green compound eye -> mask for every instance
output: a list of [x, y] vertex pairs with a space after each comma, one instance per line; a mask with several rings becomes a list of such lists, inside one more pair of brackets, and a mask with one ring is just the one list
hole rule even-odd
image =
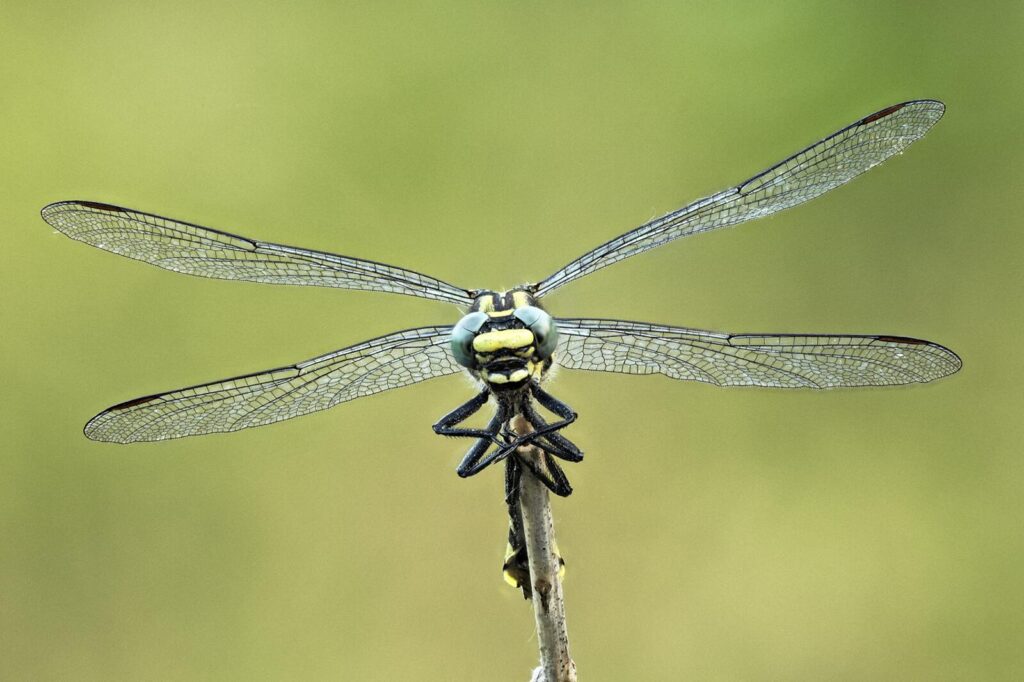
[[463, 317], [452, 330], [450, 342], [452, 354], [457, 363], [468, 368], [476, 368], [476, 363], [472, 348], [473, 341], [478, 332], [487, 321], [489, 316], [482, 312], [474, 312]]
[[558, 336], [558, 331], [554, 321], [548, 313], [541, 309], [534, 306], [525, 306], [514, 310], [514, 317], [523, 323], [534, 335], [537, 356], [543, 359], [551, 357], [557, 344]]

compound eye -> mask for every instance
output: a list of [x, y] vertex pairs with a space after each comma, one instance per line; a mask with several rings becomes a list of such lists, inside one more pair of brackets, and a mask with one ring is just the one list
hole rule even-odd
[[554, 321], [548, 313], [541, 309], [534, 306], [525, 306], [514, 310], [514, 317], [522, 322], [532, 333], [534, 337], [537, 356], [543, 359], [551, 357], [557, 344], [558, 331]]
[[479, 312], [474, 312], [463, 317], [454, 327], [451, 334], [450, 345], [453, 356], [457, 363], [468, 368], [476, 368], [476, 362], [473, 352], [472, 345], [474, 338], [488, 319], [487, 313]]

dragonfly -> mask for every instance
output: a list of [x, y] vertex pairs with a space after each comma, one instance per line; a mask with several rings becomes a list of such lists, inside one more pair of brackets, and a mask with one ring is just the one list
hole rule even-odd
[[[469, 439], [471, 443], [456, 470], [460, 477], [474, 476], [494, 463], [505, 462], [505, 494], [511, 523], [503, 571], [507, 581], [531, 595], [518, 489], [527, 470], [556, 495], [567, 496], [573, 491], [560, 462], [579, 462], [584, 452], [562, 432], [577, 419], [577, 413], [543, 386], [553, 367], [667, 377], [716, 385], [822, 389], [926, 383], [957, 372], [962, 362], [954, 352], [934, 342], [896, 335], [726, 333], [623, 320], [553, 317], [541, 303], [550, 293], [600, 269], [682, 238], [764, 217], [810, 200], [843, 184], [910, 146], [941, 119], [945, 106], [937, 100], [915, 100], [892, 105], [860, 119], [736, 185], [650, 221], [588, 251], [544, 279], [507, 290], [465, 289], [414, 271], [369, 260], [260, 241], [140, 211], [92, 201], [61, 201], [42, 208], [42, 219], [62, 233], [92, 246], [176, 272], [218, 279], [389, 292], [450, 303], [463, 309], [457, 323], [402, 330], [292, 365], [132, 399], [110, 407], [89, 420], [83, 431], [90, 439], [120, 443], [154, 441], [262, 426], [335, 406], [341, 403], [430, 379], [465, 372], [475, 380], [477, 393], [433, 424], [436, 434]], [[489, 402], [494, 412], [485, 426], [470, 427], [465, 424]]]

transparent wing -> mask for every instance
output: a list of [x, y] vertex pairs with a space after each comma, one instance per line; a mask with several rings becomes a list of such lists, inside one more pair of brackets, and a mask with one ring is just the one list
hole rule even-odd
[[123, 443], [161, 440], [217, 432], [233, 431], [271, 423], [326, 409], [343, 402], [432, 378], [456, 373], [461, 369], [451, 357], [448, 345], [451, 326], [418, 328], [394, 333], [294, 365], [140, 398], [111, 407], [91, 419], [84, 428], [89, 439]]
[[463, 305], [473, 301], [470, 293], [440, 280], [408, 270], [370, 261], [254, 240], [188, 223], [111, 205], [85, 201], [66, 201], [48, 205], [41, 210], [42, 219], [69, 237], [114, 253], [153, 264], [165, 269], [186, 274], [215, 278], [281, 284], [318, 286], [400, 293]]
[[928, 382], [954, 373], [961, 368], [961, 359], [949, 349], [927, 341], [894, 336], [730, 334], [615, 320], [585, 319], [558, 319], [560, 336], [555, 361], [567, 368], [638, 374], [660, 373], [675, 379], [698, 381], [723, 386], [755, 386], [789, 388], [824, 388], [895, 385]]
[[740, 223], [765, 216], [807, 201], [845, 183], [904, 149], [925, 134], [943, 115], [944, 105], [938, 101], [920, 100], [894, 105], [861, 119], [736, 186], [695, 202], [626, 233], [592, 250], [535, 285], [535, 295], [540, 297], [580, 277], [678, 238]]

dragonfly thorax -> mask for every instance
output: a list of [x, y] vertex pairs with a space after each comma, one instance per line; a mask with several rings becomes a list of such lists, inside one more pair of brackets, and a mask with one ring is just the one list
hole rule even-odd
[[514, 289], [507, 292], [481, 292], [475, 299], [469, 311], [452, 330], [451, 347], [455, 359], [494, 390], [506, 390], [522, 387], [531, 378], [540, 380], [551, 365], [553, 352], [557, 341], [557, 331], [553, 319], [539, 305], [535, 298], [525, 289]]

